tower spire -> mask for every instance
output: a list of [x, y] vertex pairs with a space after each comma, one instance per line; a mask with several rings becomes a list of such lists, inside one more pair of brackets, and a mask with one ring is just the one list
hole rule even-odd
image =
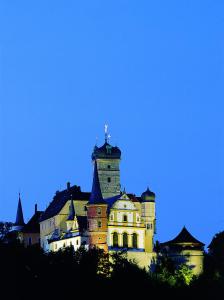
[[71, 201], [69, 209], [69, 214], [67, 220], [69, 221], [73, 221], [75, 217], [75, 211], [74, 207], [73, 198], [71, 194]]
[[21, 201], [21, 196], [19, 192], [19, 197], [17, 209], [16, 220], [14, 226], [18, 228], [19, 229], [20, 229], [25, 225], [23, 215], [23, 213]]
[[98, 173], [97, 166], [97, 162], [95, 159], [94, 167], [93, 180], [92, 189], [90, 197], [89, 204], [96, 204], [105, 203], [105, 202], [102, 195], [100, 185]]

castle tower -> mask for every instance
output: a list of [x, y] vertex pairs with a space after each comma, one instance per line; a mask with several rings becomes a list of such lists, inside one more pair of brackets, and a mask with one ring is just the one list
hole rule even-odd
[[24, 222], [23, 213], [20, 194], [19, 192], [19, 197], [17, 209], [16, 220], [13, 227], [14, 230], [21, 231], [23, 228], [25, 224]]
[[107, 125], [105, 125], [105, 142], [103, 146], [99, 147], [95, 146], [92, 155], [92, 159], [93, 163], [97, 162], [97, 168], [99, 179], [100, 186], [103, 198], [109, 198], [120, 194], [120, 165], [121, 153], [120, 149], [109, 144], [109, 135], [107, 131]]
[[149, 190], [149, 188], [147, 188], [147, 189], [141, 196], [141, 200], [142, 200], [141, 204], [142, 212], [142, 218], [144, 222], [146, 227], [145, 236], [145, 251], [149, 253], [153, 252], [153, 248], [155, 229], [156, 222], [155, 211], [155, 194]]
[[102, 249], [107, 252], [108, 251], [107, 240], [107, 204], [104, 200], [101, 192], [99, 178], [98, 174], [97, 161], [95, 161], [94, 168], [93, 181], [92, 190], [91, 194], [90, 199], [87, 205], [87, 216], [89, 236], [89, 247], [91, 248], [96, 247]]

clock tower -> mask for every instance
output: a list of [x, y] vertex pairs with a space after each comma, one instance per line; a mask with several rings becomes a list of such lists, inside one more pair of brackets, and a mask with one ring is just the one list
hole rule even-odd
[[93, 166], [97, 161], [97, 169], [98, 173], [101, 192], [104, 199], [112, 197], [120, 194], [120, 167], [121, 153], [120, 149], [109, 144], [109, 135], [107, 132], [107, 125], [105, 125], [105, 142], [103, 146], [99, 147], [95, 146], [92, 155]]

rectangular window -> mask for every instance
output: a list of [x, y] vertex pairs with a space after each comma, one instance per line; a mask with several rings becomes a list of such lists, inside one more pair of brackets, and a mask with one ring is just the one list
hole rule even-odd
[[108, 183], [112, 182], [111, 181], [111, 178], [109, 176], [107, 179]]
[[98, 228], [102, 228], [102, 222], [100, 221], [98, 221]]

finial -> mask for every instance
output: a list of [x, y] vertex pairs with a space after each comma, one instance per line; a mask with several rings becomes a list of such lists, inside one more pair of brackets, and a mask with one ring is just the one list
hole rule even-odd
[[111, 136], [108, 132], [108, 124], [105, 124], [104, 128], [105, 134], [105, 143], [108, 143], [110, 138], [111, 138]]

